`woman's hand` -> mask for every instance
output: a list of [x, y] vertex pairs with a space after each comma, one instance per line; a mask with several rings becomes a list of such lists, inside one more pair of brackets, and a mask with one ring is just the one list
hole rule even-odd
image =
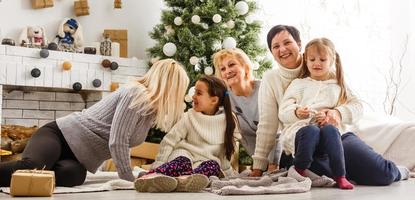
[[249, 176], [252, 177], [258, 177], [262, 176], [262, 171], [259, 169], [253, 169]]
[[300, 108], [300, 107], [296, 109], [295, 112], [296, 116], [300, 119], [305, 119], [309, 117], [310, 113], [310, 109], [307, 107]]

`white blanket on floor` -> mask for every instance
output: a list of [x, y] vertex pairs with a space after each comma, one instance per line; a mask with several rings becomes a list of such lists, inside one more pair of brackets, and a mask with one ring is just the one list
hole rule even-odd
[[357, 123], [353, 130], [357, 135], [377, 152], [382, 155], [387, 159], [394, 161], [397, 165], [403, 165], [413, 170], [415, 166], [415, 159], [412, 157], [415, 153], [415, 122], [404, 122], [394, 117], [373, 113], [364, 115], [362, 119]]
[[261, 177], [246, 177], [251, 171], [245, 171], [235, 177], [224, 178], [220, 179], [214, 176], [210, 177], [211, 181], [211, 186], [205, 190], [207, 191], [222, 195], [252, 195], [275, 194], [300, 193], [310, 191], [311, 187], [333, 187], [335, 183], [332, 179], [325, 176], [319, 176], [308, 170], [304, 171], [307, 177], [300, 176], [293, 166], [287, 171], [283, 169], [274, 173], [269, 174], [265, 174]]
[[[94, 174], [88, 172], [86, 179], [83, 185], [72, 187], [56, 187], [53, 194], [76, 193], [94, 192], [98, 192], [116, 190], [130, 190], [134, 189], [134, 183], [120, 179], [119, 178], [117, 172], [109, 172], [99, 171]], [[10, 187], [2, 187], [0, 191], [9, 194], [10, 192]], [[143, 170], [139, 168], [135, 168], [133, 172], [134, 176], [137, 177], [139, 172]]]

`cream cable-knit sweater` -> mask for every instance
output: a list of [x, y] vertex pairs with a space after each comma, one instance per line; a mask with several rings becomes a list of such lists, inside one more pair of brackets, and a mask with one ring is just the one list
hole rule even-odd
[[[278, 68], [273, 69], [266, 72], [263, 77], [260, 88], [258, 101], [259, 111], [259, 120], [255, 152], [253, 156], [253, 169], [258, 169], [265, 170], [268, 163], [267, 157], [272, 147], [273, 147], [277, 132], [280, 128], [280, 121], [278, 117], [278, 109], [283, 97], [283, 94], [291, 81], [298, 77], [299, 72], [301, 68], [299, 67], [295, 69], [288, 69], [279, 65]], [[336, 108], [340, 112], [343, 123], [349, 123], [358, 118], [361, 114], [361, 112], [354, 112], [357, 110], [361, 111], [362, 107], [361, 103], [353, 98], [349, 103]]]
[[224, 137], [226, 126], [226, 120], [224, 112], [222, 111], [215, 115], [205, 115], [200, 112], [197, 112], [192, 109], [185, 113], [181, 119], [163, 139], [160, 145], [160, 149], [155, 162], [152, 166], [154, 168], [174, 159], [179, 156], [185, 156], [192, 160], [193, 167], [196, 167], [204, 161], [211, 160], [218, 162], [225, 174], [229, 174], [231, 170], [230, 162], [226, 159], [224, 141]]
[[[293, 80], [285, 92], [284, 95], [279, 112], [279, 118], [283, 126], [282, 136], [281, 134], [280, 141], [282, 142], [283, 148], [286, 153], [294, 155], [294, 143], [296, 134], [300, 128], [308, 125], [310, 121], [310, 118], [304, 119], [300, 119], [295, 115], [295, 110], [300, 107], [307, 107], [313, 110], [318, 111], [322, 109], [337, 109], [336, 105], [338, 101], [340, 93], [340, 87], [335, 79], [331, 79], [323, 81], [314, 80], [308, 77], [303, 79], [297, 79]], [[339, 128], [340, 132], [344, 134], [345, 128], [344, 120]], [[361, 107], [356, 106], [353, 113], [362, 113]], [[350, 96], [347, 98], [356, 98]], [[360, 101], [356, 99], [353, 101]]]

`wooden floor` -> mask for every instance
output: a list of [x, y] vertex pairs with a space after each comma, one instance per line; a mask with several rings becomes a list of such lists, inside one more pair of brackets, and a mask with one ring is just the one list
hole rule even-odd
[[[270, 200], [321, 200], [392, 200], [415, 200], [415, 180], [413, 178], [407, 181], [398, 182], [386, 187], [362, 186], [356, 186], [354, 190], [342, 190], [335, 188], [312, 188], [311, 192], [296, 194], [264, 195], [246, 196], [221, 196], [214, 194], [205, 192], [201, 193], [139, 193], [133, 190], [115, 191], [108, 192], [88, 193], [66, 194], [59, 194], [49, 198], [23, 198], [26, 200], [30, 200], [34, 199], [39, 200], [48, 199], [71, 200], [75, 200], [79, 199], [86, 200], [111, 200], [116, 199], [123, 200], [138, 199], [142, 200], [153, 199], [163, 199], [174, 200], [178, 199], [183, 200], [205, 200], [228, 199]], [[0, 199], [9, 199], [11, 196], [1, 193], [0, 194]], [[20, 198], [12, 198], [15, 199], [22, 199]]]

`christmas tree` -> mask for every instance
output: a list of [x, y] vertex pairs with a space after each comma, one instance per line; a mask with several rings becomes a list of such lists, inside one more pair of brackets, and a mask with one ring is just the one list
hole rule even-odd
[[[210, 75], [215, 73], [212, 60], [212, 55], [223, 48], [240, 48], [250, 57], [254, 64], [253, 69], [253, 73], [257, 78], [261, 77], [262, 73], [271, 67], [271, 61], [265, 58], [266, 48], [259, 43], [259, 33], [262, 25], [259, 22], [254, 20], [253, 14], [256, 10], [257, 6], [255, 1], [230, 0], [165, 0], [166, 5], [170, 8], [162, 11], [161, 19], [162, 23], [155, 26], [153, 30], [150, 34], [151, 38], [157, 41], [155, 46], [147, 50], [151, 59], [152, 64], [159, 59], [172, 58], [182, 63], [185, 67], [191, 81], [189, 87], [193, 87], [199, 75], [204, 74]], [[192, 91], [190, 88], [189, 93], [186, 97], [186, 101], [190, 106]], [[153, 135], [163, 135], [156, 131], [152, 130]], [[152, 138], [156, 141], [160, 140]]]
[[214, 68], [212, 62], [212, 55], [219, 50], [223, 48], [232, 48], [236, 47], [242, 49], [251, 58], [254, 63], [254, 75], [259, 78], [265, 70], [271, 68], [271, 62], [265, 58], [266, 48], [259, 43], [259, 33], [262, 25], [259, 22], [254, 20], [253, 14], [257, 8], [256, 2], [252, 1], [212, 0], [164, 0], [169, 9], [162, 11], [161, 24], [155, 26], [153, 30], [150, 34], [151, 38], [157, 41], [157, 45], [147, 50], [153, 62], [160, 59], [168, 58], [172, 58], [182, 63], [185, 67], [191, 80], [190, 86], [193, 86], [197, 78], [201, 74], [205, 74], [209, 75], [214, 73]]

